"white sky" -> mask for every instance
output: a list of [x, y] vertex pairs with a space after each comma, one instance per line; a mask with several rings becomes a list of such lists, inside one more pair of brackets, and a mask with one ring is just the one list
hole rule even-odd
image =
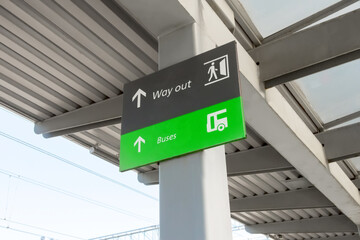
[[[35, 233], [57, 239], [77, 239], [33, 228], [26, 227], [25, 224], [75, 236], [85, 239], [158, 224], [159, 202], [130, 190], [124, 187], [101, 178], [79, 169], [60, 160], [23, 145], [4, 136], [9, 135], [56, 155], [64, 159], [85, 167], [145, 193], [158, 200], [158, 186], [145, 186], [137, 182], [137, 174], [132, 171], [120, 173], [117, 167], [103, 160], [91, 155], [88, 150], [61, 137], [46, 139], [33, 133], [33, 123], [0, 107], [0, 144], [1, 148], [0, 165], [0, 233], [1, 239], [12, 240], [25, 239], [30, 240], [34, 239], [39, 240], [41, 236], [34, 236], [2, 228], [7, 227]], [[61, 189], [104, 204], [116, 210], [106, 208], [26, 182], [33, 180]], [[139, 216], [133, 217], [120, 212], [125, 211]], [[20, 175], [25, 182], [15, 176]], [[11, 178], [6, 174], [15, 174]]]

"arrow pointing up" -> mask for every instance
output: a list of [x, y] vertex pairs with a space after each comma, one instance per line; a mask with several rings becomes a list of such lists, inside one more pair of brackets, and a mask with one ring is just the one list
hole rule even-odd
[[146, 92], [145, 92], [139, 88], [132, 98], [132, 102], [133, 101], [137, 98], [137, 108], [140, 108], [141, 106], [141, 96], [142, 94], [145, 98], [146, 96]]
[[145, 143], [145, 141], [140, 135], [135, 142], [134, 144], [134, 148], [137, 144], [138, 146], [138, 152], [141, 152], [141, 142], [144, 143]]

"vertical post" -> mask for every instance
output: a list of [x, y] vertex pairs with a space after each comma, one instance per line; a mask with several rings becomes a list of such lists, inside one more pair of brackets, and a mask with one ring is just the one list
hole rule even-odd
[[[160, 239], [163, 240], [228, 240], [232, 239], [229, 199], [224, 146], [219, 146], [160, 163], [159, 171], [160, 193]], [[211, 49], [216, 46], [205, 35], [201, 33], [196, 23], [192, 23], [160, 37], [159, 40], [159, 67], [163, 68]]]

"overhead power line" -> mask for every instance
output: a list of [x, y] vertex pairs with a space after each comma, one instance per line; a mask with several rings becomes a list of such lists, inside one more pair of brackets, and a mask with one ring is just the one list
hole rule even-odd
[[86, 240], [85, 238], [81, 238], [76, 236], [74, 236], [67, 234], [51, 230], [44, 228], [31, 225], [15, 221], [9, 220], [4, 218], [0, 218], [0, 220], [15, 224], [20, 225], [27, 227], [48, 232], [60, 235], [73, 238], [76, 239], [82, 240]]
[[26, 231], [21, 229], [15, 228], [13, 228], [9, 226], [4, 226], [0, 225], [0, 229], [1, 228], [17, 232], [24, 233], [30, 235], [41, 237], [45, 237], [50, 239], [59, 240], [61, 239], [56, 239], [52, 237], [41, 235], [43, 234], [33, 233], [35, 232]]
[[21, 144], [32, 149], [44, 154], [61, 161], [75, 167], [101, 178], [110, 182], [114, 183], [139, 194], [153, 200], [158, 201], [158, 199], [150, 195], [136, 189], [120, 182], [108, 177], [98, 173], [92, 170], [77, 164], [57, 155], [47, 151], [41, 148], [31, 144], [27, 142], [10, 135], [1, 131], [0, 130], [0, 135], [6, 138]]
[[[108, 235], [89, 239], [90, 240], [112, 240], [129, 239], [126, 237], [130, 237], [130, 239], [134, 239], [131, 237], [140, 236], [146, 236], [146, 233], [153, 232], [153, 233], [157, 233], [157, 238], [155, 239], [158, 239], [160, 227], [159, 225], [156, 225], [152, 226], [141, 228], [131, 230], [123, 232]], [[234, 225], [233, 227], [232, 225], [232, 231], [233, 233], [239, 231], [245, 231], [245, 226], [243, 225], [237, 225], [239, 226]], [[247, 240], [265, 240], [268, 238], [262, 237], [254, 237], [250, 238], [247, 238]]]
[[96, 205], [110, 210], [118, 212], [122, 214], [142, 220], [149, 222], [153, 222], [156, 220], [149, 218], [145, 217], [117, 207], [95, 200], [89, 198], [75, 193], [70, 192], [66, 190], [53, 186], [34, 180], [17, 174], [11, 172], [6, 170], [0, 169], [0, 173], [13, 177], [17, 178], [21, 180], [41, 187], [60, 193], [65, 195], [85, 201], [94, 205]]
[[158, 232], [160, 228], [160, 226], [159, 225], [156, 225], [152, 226], [141, 228], [131, 230], [119, 233], [104, 236], [88, 239], [91, 240], [106, 240], [119, 239], [123, 237], [130, 237], [134, 236], [138, 234], [142, 234], [148, 232]]

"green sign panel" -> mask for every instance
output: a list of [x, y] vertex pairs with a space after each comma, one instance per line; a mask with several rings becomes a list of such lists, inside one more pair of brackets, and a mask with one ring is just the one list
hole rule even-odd
[[241, 139], [246, 137], [245, 122], [243, 114], [242, 100], [240, 96], [235, 42], [223, 46], [180, 63], [125, 85], [121, 140], [120, 149], [120, 170], [123, 171], [136, 168], [203, 149]]

